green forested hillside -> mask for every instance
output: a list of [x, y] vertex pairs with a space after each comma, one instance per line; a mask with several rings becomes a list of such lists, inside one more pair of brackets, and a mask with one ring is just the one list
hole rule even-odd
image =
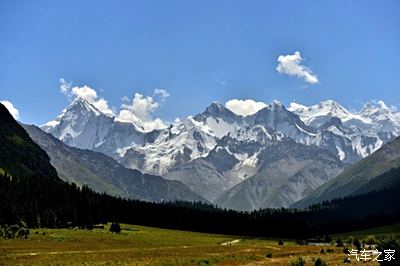
[[6, 170], [11, 175], [23, 177], [29, 177], [38, 175], [55, 180], [58, 179], [56, 171], [50, 164], [48, 155], [35, 143], [31, 139], [25, 130], [20, 126], [16, 122], [5, 107], [0, 104], [0, 169]]

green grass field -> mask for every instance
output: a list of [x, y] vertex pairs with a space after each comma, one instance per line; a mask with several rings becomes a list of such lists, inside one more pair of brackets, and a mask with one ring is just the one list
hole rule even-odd
[[373, 235], [377, 237], [381, 237], [386, 236], [390, 234], [394, 235], [396, 234], [400, 234], [400, 223], [390, 226], [386, 226], [375, 228], [365, 230], [355, 231], [352, 232], [339, 234], [334, 235], [332, 236], [336, 238], [339, 237], [343, 239], [344, 239], [350, 236], [356, 237], [361, 239], [369, 235]]
[[[337, 248], [333, 246], [300, 246], [291, 241], [284, 241], [284, 245], [278, 245], [278, 239], [261, 239], [199, 233], [154, 228], [132, 225], [121, 225], [122, 229], [121, 234], [114, 234], [109, 232], [108, 228], [89, 230], [67, 229], [32, 229], [29, 239], [16, 239], [0, 240], [0, 265], [288, 265], [298, 257], [303, 257], [309, 265], [314, 265], [314, 260], [319, 257], [330, 265], [344, 265], [343, 260], [348, 256], [343, 253], [343, 248]], [[374, 234], [384, 234], [398, 232], [400, 224], [394, 226], [379, 228], [366, 231], [354, 232], [346, 235], [360, 236]], [[320, 254], [321, 248], [334, 250], [335, 252]], [[359, 265], [376, 265], [378, 264], [360, 262]], [[235, 241], [234, 245], [226, 243], [231, 241]], [[270, 254], [271, 258], [266, 256]]]

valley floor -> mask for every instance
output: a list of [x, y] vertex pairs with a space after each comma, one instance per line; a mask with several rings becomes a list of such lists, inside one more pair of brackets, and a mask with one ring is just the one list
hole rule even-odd
[[[132, 225], [121, 225], [122, 229], [121, 234], [114, 234], [109, 232], [108, 228], [88, 230], [70, 229], [32, 229], [29, 239], [18, 239], [0, 240], [0, 265], [288, 265], [299, 257], [303, 257], [306, 261], [306, 265], [314, 265], [315, 258], [321, 258], [329, 265], [344, 265], [343, 260], [349, 256], [343, 253], [343, 248], [337, 248], [333, 246], [314, 246], [308, 245], [300, 246], [293, 242], [284, 240], [284, 245], [278, 245], [278, 239], [260, 239], [189, 232], [154, 228]], [[319, 254], [322, 248], [335, 250], [331, 253]], [[354, 264], [365, 265], [379, 265], [377, 264], [360, 262]]]

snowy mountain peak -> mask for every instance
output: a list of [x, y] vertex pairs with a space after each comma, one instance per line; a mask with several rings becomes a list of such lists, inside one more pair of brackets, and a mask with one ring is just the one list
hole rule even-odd
[[387, 106], [383, 101], [380, 101], [374, 102], [369, 101], [365, 103], [361, 111], [360, 110], [360, 114], [364, 114], [366, 115], [371, 114], [377, 112], [384, 113], [391, 112], [395, 112], [396, 110]]
[[377, 102], [369, 102], [365, 103], [362, 109], [359, 113], [360, 116], [366, 119], [370, 120], [371, 123], [375, 123], [379, 121], [388, 121], [388, 122], [396, 124], [396, 127], [399, 127], [400, 119], [400, 113], [398, 112], [397, 111], [395, 107], [388, 107], [383, 101], [379, 101]]
[[87, 101], [84, 99], [77, 97], [79, 98], [74, 99], [73, 101], [66, 109], [67, 112], [75, 111], [82, 112], [92, 112], [96, 114], [96, 115], [100, 115], [103, 114], [102, 112], [98, 110], [95, 106], [91, 104]]
[[[320, 102], [318, 105], [318, 109], [319, 109], [326, 112], [330, 112], [333, 114], [346, 114], [346, 115], [350, 113], [348, 110], [334, 100], [327, 100]], [[312, 106], [313, 109], [316, 109], [315, 106]]]
[[236, 116], [236, 114], [235, 114], [224, 106], [218, 102], [213, 102], [212, 104], [208, 106], [202, 114], [205, 116], [219, 117], [228, 116]]
[[354, 114], [353, 114], [341, 105], [333, 100], [325, 100], [315, 105], [307, 106], [302, 105], [295, 103], [291, 103], [288, 110], [298, 115], [305, 124], [318, 128], [323, 124], [330, 120], [331, 117], [335, 117], [340, 118], [343, 122], [354, 118]]
[[268, 107], [272, 110], [286, 109], [283, 104], [279, 101], [277, 100], [273, 100], [271, 104]]
[[289, 105], [289, 106], [288, 110], [292, 111], [304, 109], [306, 109], [309, 107], [300, 104], [296, 102], [291, 102]]
[[198, 114], [193, 118], [195, 121], [202, 122], [204, 126], [210, 129], [213, 135], [219, 138], [231, 132], [236, 131], [237, 127], [243, 123], [243, 117], [238, 115], [237, 115], [222, 105], [215, 102], [211, 104], [211, 105], [207, 107], [203, 113]]

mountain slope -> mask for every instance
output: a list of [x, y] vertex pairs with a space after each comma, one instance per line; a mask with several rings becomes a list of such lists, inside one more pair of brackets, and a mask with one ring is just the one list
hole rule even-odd
[[[302, 200], [292, 205], [292, 207], [300, 208], [308, 206], [315, 203], [339, 197], [349, 196], [349, 195], [366, 193], [374, 189], [374, 186], [365, 186], [377, 177], [392, 169], [400, 166], [400, 138], [396, 138], [396, 139], [386, 144], [369, 156], [344, 170], [341, 174], [319, 187], [308, 196]], [[379, 186], [383, 187], [384, 183]]]
[[37, 143], [47, 152], [50, 157], [52, 165], [56, 168], [59, 175], [64, 181], [72, 182], [81, 185], [87, 185], [94, 190], [98, 192], [105, 192], [111, 195], [157, 202], [164, 201], [178, 200], [199, 201], [205, 201], [203, 198], [197, 195], [184, 185], [178, 181], [173, 181], [165, 180], [159, 176], [145, 175], [136, 170], [127, 169], [111, 158], [101, 153], [70, 147], [65, 144], [51, 135], [41, 131], [40, 129], [34, 126], [22, 125], [33, 140]]
[[330, 153], [315, 146], [308, 146], [299, 144], [288, 138], [277, 144], [273, 144], [262, 151], [257, 157], [259, 162], [258, 170], [255, 174], [224, 193], [216, 199], [215, 203], [225, 208], [248, 211], [261, 208], [278, 207], [286, 207], [304, 197], [317, 187], [326, 182], [340, 172], [343, 167], [341, 162]]
[[23, 177], [40, 176], [47, 178], [56, 180], [58, 179], [57, 172], [49, 162], [49, 157], [37, 144], [33, 142], [25, 130], [17, 124], [4, 105], [0, 104], [0, 170], [5, 171], [9, 174]]

